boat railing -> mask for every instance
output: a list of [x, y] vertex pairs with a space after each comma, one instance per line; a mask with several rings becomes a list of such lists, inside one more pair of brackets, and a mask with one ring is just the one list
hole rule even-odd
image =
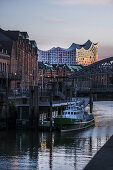
[[67, 114], [65, 115], [59, 115], [56, 117], [53, 118], [75, 118], [75, 115]]

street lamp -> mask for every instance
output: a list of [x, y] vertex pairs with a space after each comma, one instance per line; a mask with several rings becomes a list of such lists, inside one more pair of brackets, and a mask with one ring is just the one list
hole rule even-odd
[[16, 72], [14, 73], [15, 77], [15, 90], [16, 88], [16, 77], [17, 73]]
[[30, 73], [30, 85], [32, 85], [32, 73]]

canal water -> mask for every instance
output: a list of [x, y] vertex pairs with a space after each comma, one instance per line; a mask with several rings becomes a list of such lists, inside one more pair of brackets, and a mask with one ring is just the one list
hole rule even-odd
[[113, 134], [113, 101], [104, 101], [100, 102], [94, 102], [95, 127], [93, 127], [83, 132], [77, 134], [73, 133], [63, 134], [57, 133], [39, 132], [41, 133], [31, 132], [6, 132], [0, 131], [0, 170], [60, 170], [83, 170], [87, 164], [97, 152], [106, 142]]

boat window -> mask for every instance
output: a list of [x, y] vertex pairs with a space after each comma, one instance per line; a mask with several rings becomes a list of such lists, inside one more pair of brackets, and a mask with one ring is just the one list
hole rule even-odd
[[78, 114], [78, 112], [74, 112], [74, 114]]
[[70, 113], [73, 114], [73, 112]]

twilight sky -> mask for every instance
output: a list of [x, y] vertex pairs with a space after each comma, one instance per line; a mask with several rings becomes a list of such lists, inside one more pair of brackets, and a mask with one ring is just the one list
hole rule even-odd
[[38, 48], [42, 50], [47, 50], [53, 47], [59, 46], [64, 48], [68, 48], [72, 43], [84, 44], [88, 39], [95, 43], [99, 42], [99, 59], [107, 57], [113, 56], [113, 0], [0, 0], [0, 28], [8, 30], [14, 30], [27, 31], [31, 39], [36, 40]]

